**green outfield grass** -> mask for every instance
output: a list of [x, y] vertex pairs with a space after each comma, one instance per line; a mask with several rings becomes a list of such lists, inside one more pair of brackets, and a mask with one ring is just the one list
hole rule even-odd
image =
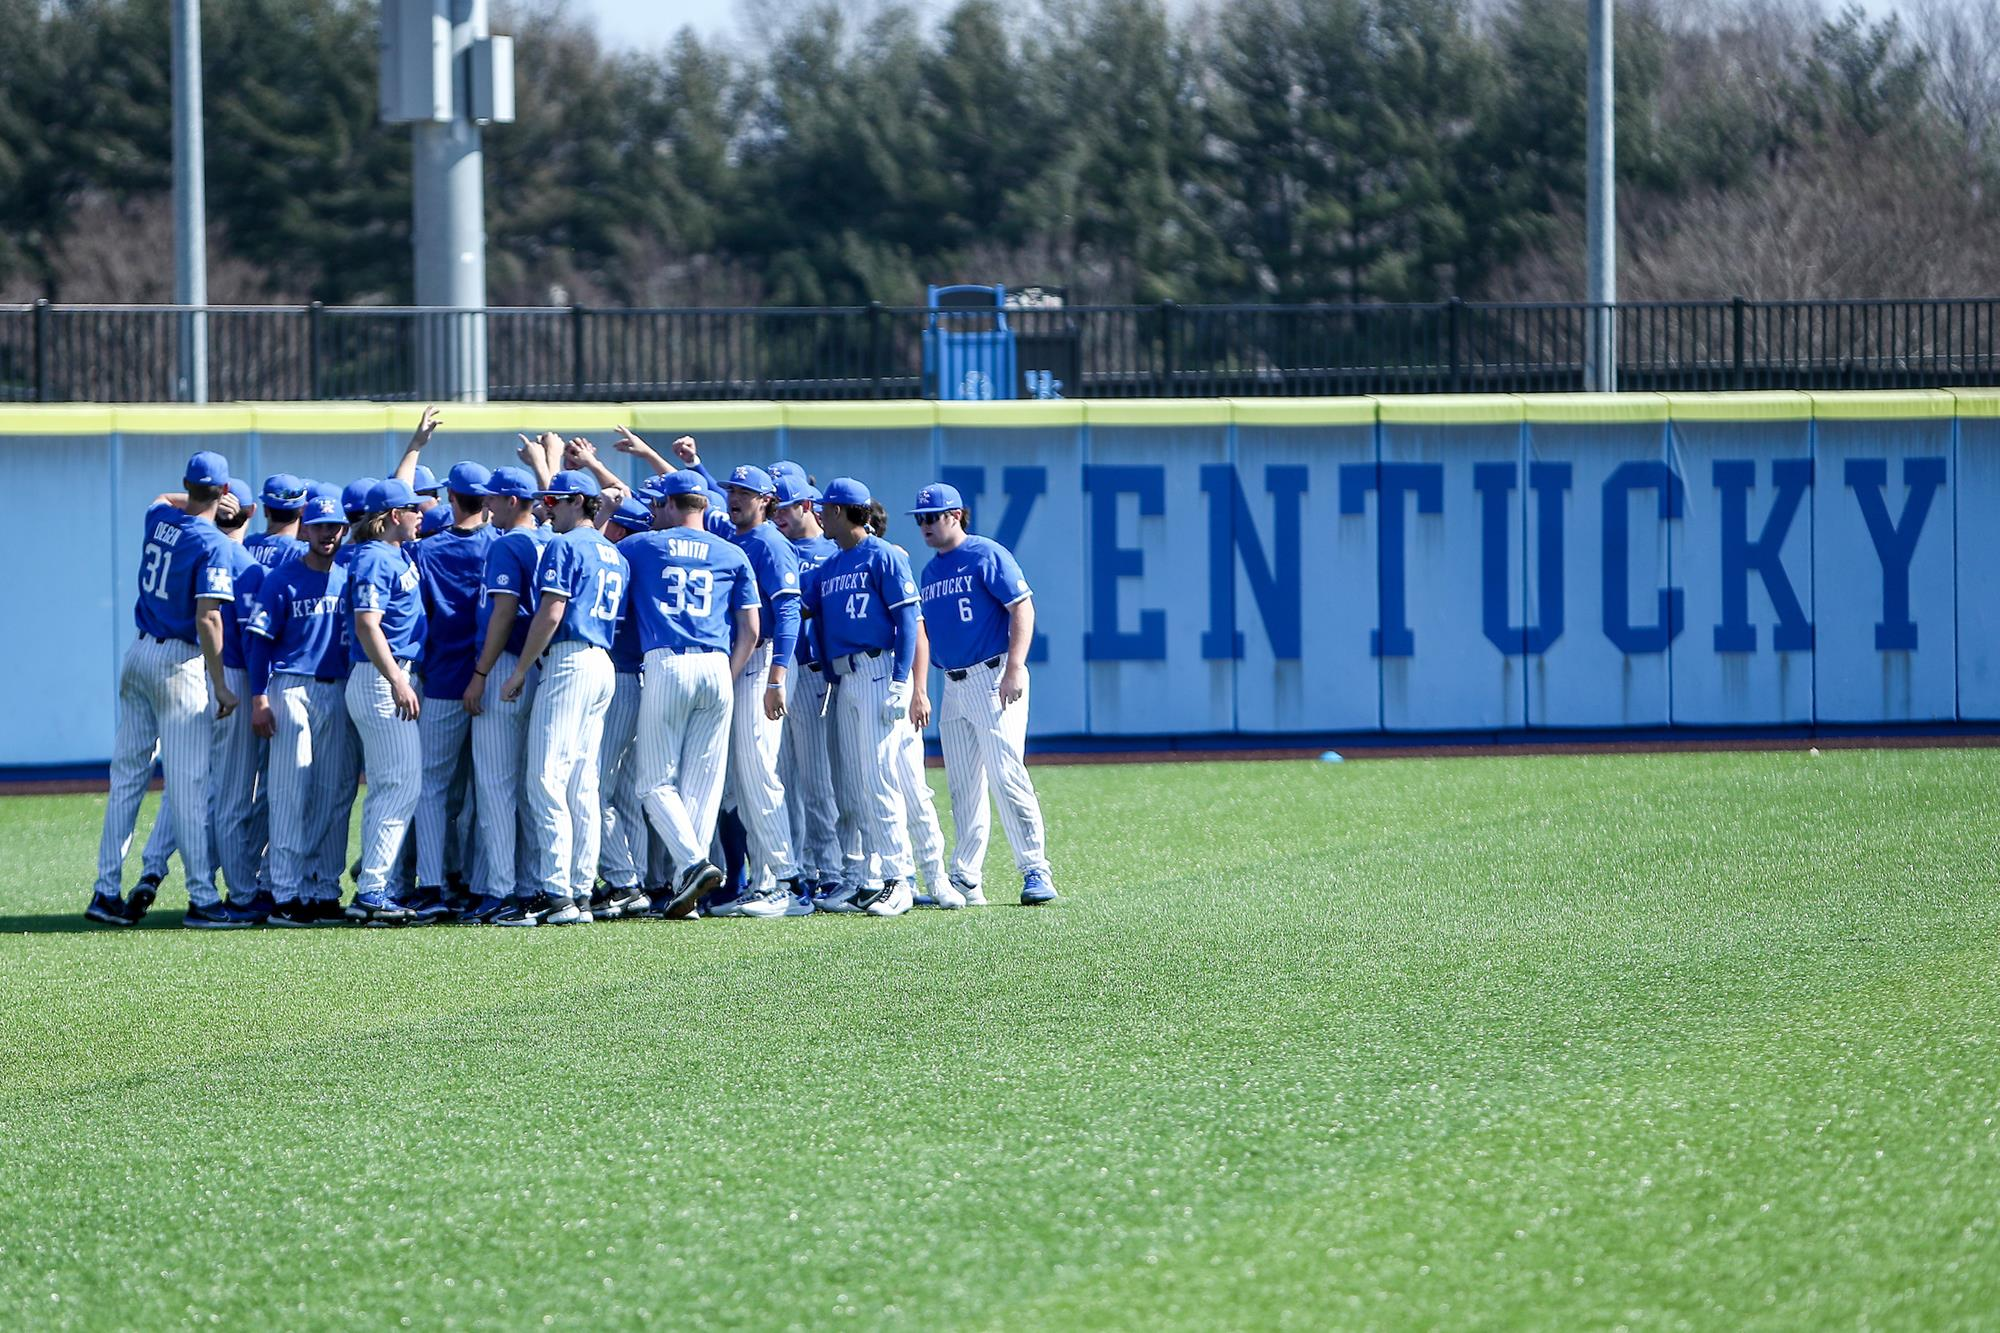
[[564, 930], [181, 932], [173, 883], [146, 929], [118, 935], [81, 924], [103, 800], [93, 797], [0, 799], [0, 991], [14, 1031], [0, 1073], [0, 1325], [351, 1327], [473, 1325], [993, 1328], [1981, 1326], [2000, 1320], [2000, 813], [1995, 750], [1039, 768], [1063, 901], [1021, 910], [1002, 853], [989, 863], [996, 907], [902, 918], [618, 923]]

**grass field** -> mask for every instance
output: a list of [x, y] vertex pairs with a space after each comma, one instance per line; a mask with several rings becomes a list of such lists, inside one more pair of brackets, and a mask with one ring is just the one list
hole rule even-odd
[[124, 935], [80, 923], [103, 801], [94, 797], [0, 799], [0, 996], [17, 1029], [0, 1076], [0, 1327], [247, 1325], [293, 1328], [477, 1325], [993, 1328], [1991, 1326], [2000, 1321], [1999, 752], [1942, 750], [1038, 769], [1064, 900], [1052, 907], [871, 919], [618, 923], [571, 929], [186, 933], [169, 910]]

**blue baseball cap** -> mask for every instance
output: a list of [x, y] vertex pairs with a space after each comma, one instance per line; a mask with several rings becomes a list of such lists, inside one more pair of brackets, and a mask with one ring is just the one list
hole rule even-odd
[[601, 486], [593, 475], [580, 469], [559, 471], [552, 477], [548, 485], [540, 490], [538, 494], [551, 497], [584, 496], [596, 497], [601, 495]]
[[534, 499], [538, 493], [534, 476], [523, 468], [509, 465], [493, 470], [488, 481], [486, 494], [497, 497], [523, 499]]
[[453, 516], [448, 506], [437, 505], [423, 513], [418, 534], [420, 538], [432, 535], [450, 525]]
[[447, 476], [446, 487], [453, 494], [478, 497], [488, 494], [487, 487], [492, 475], [492, 471], [477, 462], [461, 461], [452, 466]]
[[377, 483], [369, 490], [366, 505], [367, 512], [377, 513], [399, 508], [414, 507], [418, 504], [418, 497], [408, 483], [398, 478], [391, 478]]
[[184, 483], [210, 486], [219, 488], [226, 487], [230, 479], [227, 459], [222, 454], [212, 451], [198, 451], [189, 458], [184, 475]]
[[728, 489], [738, 489], [761, 495], [776, 494], [771, 476], [762, 469], [752, 465], [738, 465], [723, 485]]
[[965, 507], [959, 491], [953, 486], [943, 483], [932, 483], [918, 492], [915, 508], [907, 512], [913, 515], [929, 514], [961, 509]]
[[868, 488], [856, 479], [845, 477], [837, 477], [832, 480], [824, 490], [822, 498], [824, 504], [838, 506], [867, 506], [872, 498]]
[[240, 508], [247, 510], [256, 507], [256, 498], [247, 480], [231, 476], [227, 482], [227, 489], [237, 500]]
[[637, 498], [627, 498], [619, 507], [613, 516], [613, 521], [631, 531], [644, 531], [650, 528], [652, 519], [648, 505]]
[[419, 464], [414, 467], [413, 479], [410, 484], [412, 490], [420, 494], [436, 494], [441, 488], [433, 471], [425, 465]]
[[303, 525], [330, 524], [343, 524], [347, 520], [338, 494], [314, 494], [306, 501], [302, 518]]
[[807, 473], [799, 463], [788, 459], [781, 459], [770, 464], [767, 469], [774, 482], [789, 474], [803, 481], [808, 480]]
[[267, 509], [296, 510], [302, 508], [308, 498], [307, 483], [297, 476], [279, 473], [269, 476], [264, 481], [261, 496], [262, 502]]
[[380, 479], [367, 477], [350, 482], [340, 493], [342, 507], [349, 515], [367, 512], [369, 499], [374, 487], [380, 484]]
[[820, 500], [821, 493], [801, 476], [786, 472], [776, 476], [777, 502], [781, 507]]
[[307, 483], [307, 501], [317, 498], [330, 498], [338, 501], [342, 495], [342, 488], [330, 482], [312, 481]]
[[690, 470], [679, 470], [664, 477], [658, 488], [659, 498], [670, 498], [685, 495], [708, 495], [707, 484], [701, 474]]

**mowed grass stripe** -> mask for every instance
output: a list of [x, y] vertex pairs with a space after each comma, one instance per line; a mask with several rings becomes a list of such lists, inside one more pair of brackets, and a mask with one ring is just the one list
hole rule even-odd
[[[1990, 854], [1998, 830], [1978, 797], [1993, 768], [1975, 752], [1902, 753], [1044, 770], [1067, 899], [1055, 910], [853, 921], [611, 926], [504, 939], [502, 931], [4, 938], [0, 995], [43, 1016], [25, 1063], [39, 1079], [1, 1089], [0, 1197], [21, 1202], [0, 1248], [0, 1314], [97, 1324], [240, 1318], [319, 1326], [408, 1315], [422, 1322], [638, 1322], [1060, 1326], [1590, 1321], [1940, 1315], [1992, 1294], [1993, 1143], [1977, 1112], [1993, 1097], [1971, 1043], [1992, 1026]], [[1899, 1165], [1870, 1178], [1810, 1169], [1798, 1128], [1821, 1103], [1869, 1086], [1877, 1108], [1821, 1128], [1852, 1155], [1872, 1133]], [[41, 821], [87, 866], [96, 802]], [[81, 899], [8, 876], [7, 910], [74, 911]], [[1926, 1287], [1906, 1281], [1911, 1239], [1957, 1226]], [[1875, 1251], [1819, 1234], [1873, 1220]], [[1749, 1218], [1736, 1205], [1767, 1194], [1789, 1205]], [[149, 1255], [144, 1272], [102, 1261]]]

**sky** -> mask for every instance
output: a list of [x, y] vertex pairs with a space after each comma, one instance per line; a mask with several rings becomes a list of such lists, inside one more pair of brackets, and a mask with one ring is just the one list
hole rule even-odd
[[[745, 0], [572, 0], [578, 10], [592, 14], [602, 37], [613, 47], [644, 50], [658, 47], [683, 26], [691, 26], [705, 37], [735, 40], [748, 36], [741, 14]], [[1907, 0], [1862, 0], [1863, 8], [1876, 17], [1907, 8]], [[939, 8], [942, 0], [917, 0], [916, 9], [927, 11]], [[1823, 0], [1823, 7], [1832, 12], [1839, 8], [1843, 0]], [[1170, 0], [1171, 7], [1178, 8], [1191, 4], [1193, 0]]]

